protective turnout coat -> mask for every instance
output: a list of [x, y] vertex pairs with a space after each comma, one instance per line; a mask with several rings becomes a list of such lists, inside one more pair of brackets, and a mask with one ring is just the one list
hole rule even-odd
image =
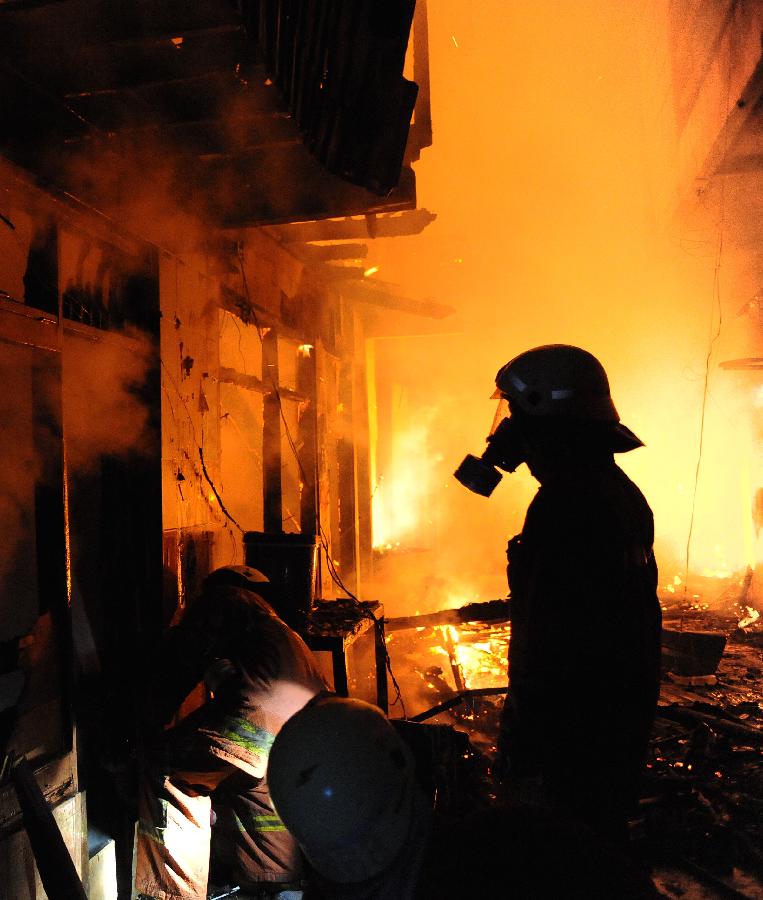
[[657, 573], [653, 552], [653, 520], [651, 510], [637, 486], [609, 459], [573, 467], [545, 480], [530, 505], [521, 534], [510, 541], [508, 574], [511, 594], [510, 688], [504, 711], [502, 739], [510, 770], [515, 776], [540, 775], [548, 798], [602, 831], [623, 831], [629, 806], [636, 796], [639, 775], [658, 698], [661, 614], [656, 594]]
[[263, 882], [294, 883], [301, 875], [301, 853], [272, 807], [265, 779], [269, 750], [282, 724], [326, 686], [304, 641], [279, 619], [264, 600], [250, 592], [225, 587], [200, 598], [163, 643], [154, 700], [157, 718], [164, 721], [203, 675], [214, 694], [203, 706], [161, 737], [141, 791], [136, 870], [136, 894], [161, 900], [205, 900], [212, 838], [210, 794], [221, 800], [214, 839], [217, 854], [242, 884]]

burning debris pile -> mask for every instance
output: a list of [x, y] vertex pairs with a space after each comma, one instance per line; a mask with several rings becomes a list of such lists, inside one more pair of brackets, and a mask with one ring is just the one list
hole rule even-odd
[[687, 877], [704, 885], [716, 896], [763, 897], [763, 766], [763, 692], [760, 687], [763, 659], [763, 635], [750, 636], [731, 634], [718, 669], [716, 684], [687, 689], [664, 681], [640, 807], [641, 816], [634, 825], [643, 855], [654, 863], [656, 884], [666, 896], [688, 896]]
[[402, 617], [389, 620], [387, 640], [390, 654], [395, 661], [410, 717], [415, 722], [433, 722], [450, 725], [468, 734], [473, 745], [490, 763], [496, 752], [495, 745], [499, 719], [508, 680], [508, 645], [510, 633], [507, 600], [495, 600], [419, 616]]
[[[683, 589], [664, 595], [663, 670], [660, 704], [651, 743], [638, 815], [630, 822], [634, 848], [651, 870], [660, 894], [668, 897], [763, 896], [763, 673], [763, 628], [749, 597], [750, 573], [732, 581], [709, 580], [685, 598]], [[436, 722], [466, 733], [473, 748], [488, 768], [495, 755], [499, 718], [508, 679], [507, 652], [510, 629], [507, 600], [389, 620], [387, 642], [412, 721]], [[479, 611], [493, 606], [485, 621], [477, 621]], [[490, 785], [485, 780], [482, 790], [489, 801]]]

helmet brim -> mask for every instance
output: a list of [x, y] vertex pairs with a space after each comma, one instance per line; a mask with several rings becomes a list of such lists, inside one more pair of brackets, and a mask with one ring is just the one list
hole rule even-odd
[[611, 428], [611, 450], [615, 453], [624, 453], [645, 446], [643, 441], [628, 428], [621, 423], [618, 423]]

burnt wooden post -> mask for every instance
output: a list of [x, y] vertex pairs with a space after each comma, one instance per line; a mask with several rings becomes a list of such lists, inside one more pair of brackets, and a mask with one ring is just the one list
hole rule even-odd
[[279, 377], [278, 354], [278, 337], [275, 329], [269, 328], [263, 337], [262, 349], [263, 380], [268, 391], [264, 398], [263, 421], [263, 524], [265, 532], [280, 532], [282, 528], [281, 449], [281, 414], [278, 393]]
[[359, 557], [356, 460], [354, 436], [353, 393], [354, 383], [354, 334], [352, 310], [340, 300], [341, 320], [341, 360], [339, 370], [338, 395], [340, 407], [338, 419], [339, 431], [337, 442], [337, 452], [339, 483], [339, 549], [340, 575], [346, 586], [355, 593], [359, 590], [358, 565]]
[[366, 342], [362, 321], [355, 319], [354, 337], [353, 390], [353, 428], [355, 452], [357, 520], [358, 538], [358, 556], [357, 565], [360, 573], [370, 573], [372, 566], [372, 515], [369, 416], [368, 403]]
[[318, 455], [317, 436], [318, 432], [317, 409], [317, 381], [315, 351], [314, 347], [300, 352], [297, 367], [297, 392], [303, 395], [306, 399], [300, 411], [298, 441], [300, 447], [302, 488], [300, 494], [300, 526], [303, 533], [318, 533], [318, 504], [317, 483]]

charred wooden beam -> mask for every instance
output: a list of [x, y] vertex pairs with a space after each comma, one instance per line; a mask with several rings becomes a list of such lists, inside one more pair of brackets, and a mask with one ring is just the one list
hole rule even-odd
[[10, 772], [22, 811], [24, 824], [43, 886], [48, 897], [52, 900], [86, 900], [86, 894], [62, 835], [51, 810], [25, 758], [21, 757], [13, 762]]
[[234, 369], [221, 366], [219, 370], [219, 382], [229, 384], [261, 394], [268, 394], [272, 389], [256, 376], [241, 373]]
[[508, 621], [510, 617], [510, 599], [485, 601], [467, 604], [459, 608], [442, 610], [433, 613], [390, 618], [386, 619], [385, 626], [386, 631], [390, 632], [414, 628], [462, 624], [466, 622], [491, 622]]
[[703, 724], [718, 732], [724, 733], [748, 743], [759, 745], [763, 744], [763, 730], [754, 728], [739, 721], [735, 721], [722, 715], [716, 715], [674, 704], [673, 705], [659, 708], [659, 716], [683, 724], [698, 725]]
[[278, 327], [279, 334], [283, 337], [302, 343], [305, 337], [303, 333], [290, 328], [283, 324], [275, 313], [255, 303], [246, 297], [231, 289], [223, 287], [220, 294], [221, 302], [220, 307], [236, 316], [245, 324], [265, 328]]
[[262, 367], [266, 380], [272, 391], [265, 396], [263, 414], [263, 526], [265, 532], [281, 532], [283, 523], [281, 470], [282, 466], [281, 437], [281, 411], [279, 395], [273, 389], [278, 389], [279, 379], [278, 354], [278, 336], [275, 329], [271, 329], [264, 335], [262, 343], [263, 350]]
[[425, 209], [411, 209], [399, 213], [379, 214], [357, 217], [336, 218], [291, 224], [286, 227], [273, 227], [269, 229], [270, 234], [278, 241], [286, 244], [333, 240], [363, 240], [371, 238], [405, 236], [419, 234], [436, 219], [436, 215]]
[[[274, 112], [261, 114], [255, 112], [225, 118], [209, 118], [190, 121], [152, 121], [137, 127], [122, 127], [117, 123], [113, 132], [108, 135], [109, 146], [121, 152], [130, 152], [135, 145], [148, 141], [159, 142], [162, 146], [171, 145], [182, 151], [210, 159], [217, 157], [233, 158], [236, 153], [240, 155], [259, 148], [299, 142], [294, 125], [286, 115]], [[66, 145], [89, 144], [103, 140], [103, 134], [90, 132], [70, 138], [65, 141]]]
[[302, 246], [295, 244], [289, 244], [289, 251], [311, 262], [327, 262], [339, 260], [357, 260], [366, 258], [368, 254], [368, 247], [365, 243], [349, 242], [345, 243], [335, 243], [326, 245], [308, 244]]
[[266, 138], [241, 148], [202, 152], [197, 154], [200, 161], [206, 163], [222, 161], [238, 166], [245, 165], [256, 160], [257, 155], [263, 150], [272, 151], [278, 151], [284, 148], [301, 144], [301, 139], [296, 135], [270, 139]]
[[71, 90], [64, 94], [65, 99], [71, 100], [80, 98], [128, 93], [135, 93], [155, 89], [163, 89], [175, 86], [190, 85], [221, 76], [223, 72], [219, 69], [212, 69], [204, 72], [191, 72], [173, 77], [138, 80], [131, 82], [124, 82], [107, 86], [95, 87], [89, 89]]
[[364, 276], [364, 271], [363, 267], [341, 265], [333, 265], [329, 263], [321, 266], [319, 271], [322, 276], [330, 281], [339, 282], [353, 282], [360, 281]]
[[139, 34], [130, 34], [114, 35], [98, 41], [85, 42], [80, 46], [86, 51], [91, 48], [113, 47], [111, 48], [146, 47], [153, 45], [165, 46], [171, 44], [179, 49], [187, 38], [197, 40], [235, 33], [242, 37], [246, 34], [240, 22], [232, 21], [213, 26], [197, 27], [181, 24], [177, 29], [153, 31], [146, 29]]
[[466, 700], [474, 698], [490, 696], [497, 696], [507, 693], [509, 687], [498, 687], [494, 688], [479, 688], [460, 691], [449, 699], [429, 709], [411, 717], [408, 721], [417, 722], [422, 722], [459, 705]]
[[400, 311], [435, 319], [443, 319], [455, 313], [455, 309], [448, 305], [429, 300], [422, 300], [400, 296], [396, 294], [392, 285], [364, 280], [348, 286], [346, 293], [349, 298], [393, 310]]
[[318, 420], [317, 397], [317, 376], [315, 352], [309, 352], [299, 356], [297, 362], [297, 389], [306, 397], [306, 405], [301, 409], [298, 424], [298, 438], [301, 449], [300, 469], [304, 481], [300, 493], [300, 525], [303, 532], [319, 533], [318, 470]]
[[338, 467], [339, 519], [339, 555], [342, 578], [351, 590], [360, 593], [358, 565], [360, 555], [359, 540], [357, 463], [354, 426], [354, 392], [353, 388], [354, 366], [351, 353], [354, 345], [353, 313], [341, 303], [342, 337], [343, 354], [339, 366], [338, 395], [340, 404], [339, 425], [336, 451]]

